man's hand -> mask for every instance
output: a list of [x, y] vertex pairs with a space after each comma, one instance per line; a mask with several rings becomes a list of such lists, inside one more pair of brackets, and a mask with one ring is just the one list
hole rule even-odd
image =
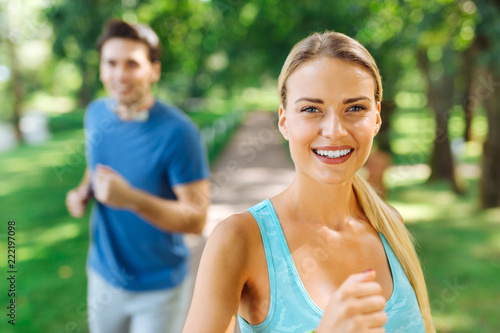
[[97, 164], [94, 177], [94, 196], [96, 200], [105, 205], [115, 208], [131, 208], [133, 193], [134, 189], [122, 176], [110, 167], [105, 165]]
[[66, 200], [66, 204], [69, 214], [75, 218], [79, 218], [83, 216], [86, 210], [86, 208], [90, 199], [90, 190], [88, 184], [87, 186], [83, 185], [71, 190], [67, 193]]
[[168, 232], [182, 232], [201, 233], [206, 219], [206, 212], [209, 202], [209, 184], [208, 180], [200, 180], [187, 184], [179, 185], [173, 188], [178, 200], [165, 199], [146, 192], [132, 186], [118, 173], [110, 167], [105, 165], [97, 164], [93, 178], [93, 184], [94, 196], [96, 200], [105, 205], [114, 208], [130, 210], [156, 226]]

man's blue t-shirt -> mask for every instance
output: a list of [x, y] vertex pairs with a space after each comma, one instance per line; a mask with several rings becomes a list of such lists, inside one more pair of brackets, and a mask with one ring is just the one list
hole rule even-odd
[[[85, 114], [85, 129], [87, 164], [92, 178], [97, 163], [109, 166], [121, 175], [134, 187], [159, 197], [175, 200], [176, 198], [172, 188], [178, 185], [209, 178], [209, 171], [206, 155], [198, 130], [188, 117], [179, 110], [156, 101], [149, 113], [149, 118], [145, 121], [122, 121], [108, 106], [107, 100], [101, 99], [90, 104]], [[162, 231], [130, 210], [113, 209], [95, 201], [91, 217], [91, 239], [88, 260], [88, 265], [99, 273], [110, 283], [128, 290], [141, 291], [171, 288], [183, 281], [188, 271], [188, 260], [189, 252], [183, 241], [182, 234]]]

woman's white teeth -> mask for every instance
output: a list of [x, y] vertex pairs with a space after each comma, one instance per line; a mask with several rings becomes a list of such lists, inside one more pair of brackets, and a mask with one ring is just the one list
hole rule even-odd
[[331, 158], [336, 158], [347, 155], [348, 154], [351, 152], [351, 149], [346, 149], [344, 150], [334, 150], [336, 151], [330, 150], [316, 150], [316, 153], [319, 155]]

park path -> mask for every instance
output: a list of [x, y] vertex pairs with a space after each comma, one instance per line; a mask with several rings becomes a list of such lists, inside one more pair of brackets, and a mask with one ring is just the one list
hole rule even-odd
[[261, 111], [248, 114], [242, 125], [233, 137], [231, 142], [215, 164], [211, 176], [211, 186], [212, 204], [208, 213], [207, 225], [205, 229], [205, 236], [209, 235], [217, 223], [232, 214], [241, 212], [267, 198], [274, 196], [286, 188], [293, 178], [294, 171], [292, 162], [283, 139], [277, 128], [277, 118], [275, 113]]
[[212, 169], [211, 178], [211, 190], [212, 202], [209, 208], [207, 222], [203, 235], [199, 236], [188, 235], [185, 240], [192, 250], [191, 263], [192, 283], [194, 288], [194, 280], [204, 246], [208, 237], [216, 225], [225, 218], [232, 214], [241, 212], [260, 202], [277, 194], [286, 188], [292, 181], [294, 174], [294, 167], [281, 135], [277, 129], [277, 120], [276, 113], [257, 111], [248, 114], [244, 117], [242, 124], [218, 159]]

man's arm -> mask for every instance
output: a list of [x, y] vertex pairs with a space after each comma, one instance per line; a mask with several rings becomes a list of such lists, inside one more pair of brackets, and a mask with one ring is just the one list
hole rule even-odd
[[96, 173], [94, 181], [94, 195], [96, 199], [103, 204], [117, 208], [128, 209], [136, 213], [156, 226], [168, 232], [201, 233], [205, 224], [208, 206], [210, 201], [208, 180], [201, 180], [176, 186], [172, 189], [176, 195], [177, 200], [172, 200], [161, 198], [133, 187], [120, 175], [112, 169], [106, 166], [98, 165], [96, 169]]
[[177, 197], [177, 201], [160, 198], [140, 190], [135, 189], [132, 201], [130, 205], [131, 209], [146, 219], [161, 228], [171, 232], [186, 232], [200, 234], [203, 230], [206, 220], [207, 210], [209, 203], [209, 184], [208, 180], [201, 180], [189, 184], [176, 186], [173, 190]]
[[75, 188], [71, 190], [67, 193], [66, 200], [66, 205], [69, 212], [71, 216], [79, 218], [83, 216], [87, 207], [91, 197], [90, 190], [90, 174], [87, 168], [79, 185]]

